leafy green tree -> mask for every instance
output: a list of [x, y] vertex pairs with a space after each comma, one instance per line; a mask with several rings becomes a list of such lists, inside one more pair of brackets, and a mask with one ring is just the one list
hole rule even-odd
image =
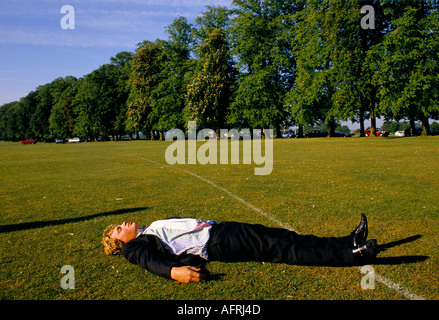
[[237, 60], [237, 67], [240, 72], [238, 80], [236, 96], [232, 105], [232, 110], [229, 122], [239, 126], [262, 127], [271, 127], [276, 129], [276, 133], [280, 136], [280, 128], [283, 121], [287, 116], [284, 100], [285, 95], [292, 87], [295, 75], [294, 70], [295, 61], [291, 51], [291, 43], [287, 35], [291, 21], [290, 16], [297, 11], [298, 5], [293, 1], [281, 1], [235, 0], [233, 4], [237, 7], [233, 11], [234, 16], [231, 22], [231, 37], [233, 54]]
[[358, 75], [356, 84], [361, 102], [360, 108], [356, 110], [360, 125], [360, 136], [364, 136], [364, 120], [369, 117], [371, 121], [371, 136], [376, 136], [376, 119], [381, 113], [379, 107], [380, 102], [377, 94], [379, 87], [377, 83], [374, 79], [375, 74], [379, 71], [377, 66], [380, 59], [380, 54], [375, 48], [383, 39], [390, 29], [389, 18], [384, 9], [384, 5], [393, 5], [394, 0], [383, 2], [379, 0], [367, 0], [363, 1], [357, 1], [359, 6], [363, 6], [368, 5], [374, 8], [374, 29], [366, 28], [367, 29], [359, 28], [359, 34], [360, 38], [359, 44], [360, 50], [357, 54], [357, 61], [361, 63], [360, 69], [354, 68], [350, 71]]
[[[376, 69], [376, 51], [372, 50], [373, 45], [382, 41], [387, 25], [383, 11], [378, 2], [372, 1], [329, 1], [309, 2], [294, 16], [295, 22], [293, 29], [294, 52], [297, 62], [296, 73], [297, 77], [294, 86], [287, 96], [286, 102], [290, 105], [292, 116], [299, 125], [311, 124], [319, 120], [325, 122], [328, 126], [328, 133], [332, 136], [336, 122], [340, 120], [360, 121], [361, 134], [364, 134], [364, 119], [367, 111], [370, 115], [373, 128], [376, 128], [376, 121], [378, 100], [376, 96], [378, 88], [372, 79]], [[368, 4], [375, 8], [376, 20], [375, 29], [361, 29], [360, 22], [362, 16], [361, 7]]]
[[115, 130], [115, 121], [120, 113], [120, 109], [126, 102], [127, 96], [120, 93], [118, 83], [118, 74], [116, 64], [106, 64], [84, 77], [82, 81], [74, 101], [74, 111], [77, 115], [74, 131], [74, 134], [84, 139], [88, 138], [92, 140], [99, 139], [107, 139], [109, 135], [115, 136], [117, 132]]
[[198, 58], [194, 77], [188, 86], [186, 98], [187, 103], [184, 112], [186, 121], [197, 120], [199, 127], [215, 129], [219, 138], [219, 129], [224, 128], [225, 121], [231, 100], [232, 88], [235, 78], [235, 73], [228, 46], [227, 35], [223, 29], [214, 29], [196, 51]]
[[163, 41], [158, 40], [154, 43], [149, 41], [144, 41], [139, 47], [133, 57], [132, 66], [131, 91], [128, 100], [127, 116], [126, 125], [126, 130], [131, 133], [147, 130], [151, 130], [152, 126], [148, 119], [149, 115], [152, 111], [152, 107], [156, 97], [157, 87], [160, 82], [160, 75], [163, 68], [163, 64], [166, 59], [164, 52], [164, 48]]
[[[348, 1], [331, 2], [330, 8], [332, 12], [333, 38], [331, 58], [333, 62], [333, 70], [336, 89], [332, 99], [332, 112], [338, 119], [356, 121], [360, 123], [361, 136], [364, 136], [364, 122], [366, 114], [370, 115], [373, 135], [375, 133], [377, 112], [375, 111], [377, 104], [376, 96], [377, 86], [372, 80], [375, 64], [369, 51], [375, 44], [381, 42], [389, 25], [379, 1], [375, 0], [362, 1], [354, 0]], [[374, 28], [362, 28], [360, 21], [365, 17], [362, 9], [366, 4], [374, 8]]]
[[114, 139], [125, 132], [125, 126], [127, 102], [130, 90], [129, 83], [131, 68], [132, 55], [128, 52], [122, 52], [111, 58], [111, 63], [102, 66], [84, 77], [78, 85], [77, 92], [73, 101], [65, 100], [62, 103], [64, 107], [73, 105], [73, 111], [76, 116], [73, 134], [83, 138], [94, 140], [99, 138], [105, 140], [111, 135]]
[[78, 85], [79, 81], [73, 77], [67, 77], [64, 79], [68, 86], [62, 90], [58, 91], [61, 86], [58, 86], [55, 90], [54, 88], [56, 98], [49, 118], [49, 127], [51, 134], [52, 138], [61, 137], [69, 137], [73, 136], [74, 123], [76, 116], [73, 109], [73, 102], [75, 98], [78, 91]]
[[189, 78], [188, 74], [192, 67], [191, 48], [193, 44], [193, 40], [191, 36], [192, 30], [192, 26], [182, 17], [175, 20], [167, 29], [169, 36], [168, 41], [162, 42], [163, 46], [163, 62], [159, 72], [159, 79], [155, 88], [153, 88], [153, 96], [156, 98], [151, 101], [151, 111], [147, 118], [152, 128], [161, 132], [173, 128], [184, 128], [183, 110], [185, 106], [185, 96]]
[[114, 119], [111, 119], [113, 140], [125, 133], [125, 125], [127, 118], [128, 98], [130, 94], [131, 88], [132, 63], [133, 55], [131, 52], [124, 51], [117, 54], [110, 59], [112, 68], [110, 68], [111, 71], [110, 76], [113, 80], [114, 85], [116, 90], [113, 99]]
[[65, 78], [58, 78], [49, 83], [37, 87], [35, 91], [35, 100], [29, 101], [33, 106], [33, 110], [31, 113], [30, 119], [28, 124], [30, 129], [32, 130], [32, 136], [36, 138], [45, 140], [53, 137], [51, 125], [53, 125], [50, 118], [53, 110], [61, 97], [64, 96], [67, 89], [76, 79], [76, 78], [69, 76]]
[[300, 11], [295, 16], [296, 23], [294, 27], [293, 52], [297, 62], [296, 69], [296, 81], [294, 86], [289, 92], [286, 97], [286, 102], [290, 107], [292, 117], [300, 125], [304, 126], [315, 123], [320, 120], [328, 125], [329, 133], [333, 132], [335, 128], [334, 115], [330, 113], [332, 105], [332, 96], [335, 92], [333, 73], [333, 64], [331, 55], [335, 38], [333, 31], [334, 26], [331, 22], [332, 17], [329, 10], [330, 4], [326, 1], [324, 2], [310, 2]]
[[361, 108], [361, 99], [359, 86], [358, 86], [361, 75], [361, 67], [362, 59], [365, 55], [361, 43], [361, 33], [359, 23], [361, 16], [358, 1], [343, 1], [331, 4], [331, 12], [333, 39], [330, 44], [333, 48], [331, 50], [331, 58], [333, 66], [334, 82], [336, 88], [332, 97], [332, 107], [330, 111], [337, 118], [345, 121], [349, 119], [354, 120], [357, 113]]
[[0, 140], [16, 140], [19, 136], [18, 132], [16, 131], [18, 119], [17, 112], [20, 107], [20, 103], [17, 101], [5, 104], [0, 107]]
[[439, 15], [437, 2], [417, 1], [404, 2], [395, 4], [403, 14], [393, 14], [392, 20], [393, 30], [387, 34], [383, 42], [376, 46], [382, 57], [379, 65], [379, 69], [374, 79], [379, 85], [379, 96], [383, 110], [390, 110], [394, 117], [400, 119], [407, 116], [410, 120], [412, 135], [415, 129], [415, 120], [420, 119], [423, 125], [423, 134], [427, 134], [429, 127], [428, 118], [439, 110]]
[[229, 36], [228, 32], [230, 27], [230, 17], [231, 11], [225, 7], [217, 6], [206, 6], [206, 11], [200, 16], [195, 19], [196, 24], [194, 29], [193, 27], [191, 35], [193, 40], [193, 45], [199, 45], [203, 43], [206, 38], [216, 29], [224, 30], [227, 34]]
[[36, 106], [35, 110], [32, 115], [30, 121], [30, 126], [34, 136], [38, 139], [45, 139], [49, 138], [50, 134], [49, 125], [49, 118], [50, 114], [53, 104], [53, 97], [51, 91], [51, 84], [50, 83], [37, 87], [36, 92]]
[[37, 91], [32, 91], [27, 95], [20, 99], [17, 109], [13, 112], [12, 117], [9, 121], [9, 125], [10, 129], [13, 133], [13, 139], [37, 138], [30, 125], [31, 119], [35, 111], [37, 102]]
[[97, 83], [90, 79], [94, 75], [87, 75], [81, 80], [78, 92], [73, 102], [74, 107], [74, 111], [77, 116], [75, 120], [75, 126], [72, 134], [86, 140], [89, 138], [93, 140], [99, 135], [99, 131], [98, 127], [100, 122], [96, 117], [98, 113], [98, 102], [96, 98], [99, 94], [99, 87]]

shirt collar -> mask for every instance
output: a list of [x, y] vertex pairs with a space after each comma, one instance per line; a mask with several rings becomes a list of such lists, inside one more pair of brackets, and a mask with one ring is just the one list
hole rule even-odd
[[142, 234], [143, 234], [145, 230], [146, 230], [148, 226], [144, 225], [140, 228], [138, 230], [137, 228], [137, 233], [136, 238]]

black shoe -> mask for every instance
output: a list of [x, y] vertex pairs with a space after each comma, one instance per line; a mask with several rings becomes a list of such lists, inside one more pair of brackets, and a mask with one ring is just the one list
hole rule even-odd
[[363, 214], [361, 214], [361, 219], [360, 223], [356, 228], [351, 234], [353, 240], [353, 244], [354, 248], [359, 246], [359, 245], [364, 243], [366, 241], [368, 234], [368, 226], [366, 216]]
[[377, 253], [378, 245], [377, 240], [373, 239], [364, 243], [353, 249], [354, 263], [357, 264], [362, 264], [367, 261], [375, 257]]

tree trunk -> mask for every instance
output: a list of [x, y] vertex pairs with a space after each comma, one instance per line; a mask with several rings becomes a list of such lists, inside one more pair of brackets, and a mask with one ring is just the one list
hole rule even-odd
[[370, 105], [371, 123], [370, 136], [376, 137], [376, 123], [375, 108], [373, 100], [372, 102], [371, 100]]
[[410, 122], [410, 135], [412, 136], [416, 136], [415, 118], [413, 115], [410, 115], [409, 124]]
[[422, 124], [423, 128], [422, 135], [424, 136], [429, 135], [429, 128], [430, 130], [429, 124], [428, 117], [426, 117], [426, 116], [422, 114], [420, 117]]
[[364, 137], [365, 135], [364, 117], [364, 113], [363, 106], [360, 110], [360, 120], [359, 118], [360, 126], [360, 137]]
[[300, 125], [298, 127], [298, 133], [296, 137], [298, 138], [302, 138], [304, 137], [303, 134], [303, 127], [304, 126]]
[[277, 123], [275, 129], [276, 127], [276, 138], [282, 138], [281, 131], [281, 127], [280, 123]]
[[331, 118], [327, 121], [328, 129], [328, 137], [334, 137], [335, 135], [335, 121], [333, 117], [329, 117]]

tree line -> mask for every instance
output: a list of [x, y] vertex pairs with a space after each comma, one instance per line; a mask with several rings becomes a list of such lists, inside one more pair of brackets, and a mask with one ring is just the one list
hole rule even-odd
[[[232, 8], [210, 6], [191, 24], [182, 16], [167, 27], [168, 40], [142, 41], [134, 52], [120, 52], [106, 64], [79, 79], [68, 76], [40, 86], [18, 101], [5, 104], [0, 107], [0, 140], [16, 140], [30, 137], [41, 140], [77, 136], [87, 140], [118, 138], [126, 134], [155, 131], [163, 132], [172, 128], [186, 129], [187, 122], [195, 120], [198, 128], [210, 128], [218, 131], [222, 128], [273, 128], [278, 136], [283, 126], [297, 125], [301, 137], [304, 127], [318, 123], [327, 124], [329, 135], [333, 135], [337, 123], [348, 120], [360, 123], [360, 133], [364, 133], [364, 121], [370, 119], [372, 136], [376, 129], [376, 117], [397, 120], [407, 119], [414, 133], [416, 121], [421, 121], [425, 135], [429, 129], [429, 119], [439, 119], [439, 4], [437, 0], [393, 1], [366, 0], [318, 1], [234, 0]], [[360, 24], [364, 14], [361, 9], [367, 5], [373, 8], [373, 28], [365, 28]]]

